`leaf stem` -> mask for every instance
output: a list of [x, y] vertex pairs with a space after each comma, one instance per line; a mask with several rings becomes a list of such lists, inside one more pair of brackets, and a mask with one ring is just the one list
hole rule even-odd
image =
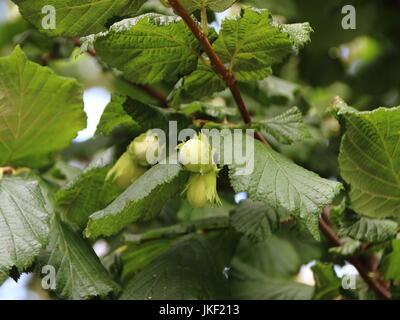
[[160, 106], [163, 108], [168, 108], [168, 105], [166, 96], [161, 92], [157, 90], [153, 87], [146, 85], [132, 83], [134, 86], [146, 93], [151, 97], [158, 101]]
[[201, 6], [201, 16], [202, 30], [205, 36], [208, 37], [209, 30], [208, 25], [207, 9], [205, 4], [203, 0]]

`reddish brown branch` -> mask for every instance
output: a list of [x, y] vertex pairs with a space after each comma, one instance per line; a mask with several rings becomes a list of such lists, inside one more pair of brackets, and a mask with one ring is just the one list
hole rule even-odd
[[158, 101], [160, 106], [163, 108], [168, 108], [167, 98], [164, 94], [152, 87], [147, 85], [137, 84], [133, 84], [134, 86], [143, 91], [153, 98]]
[[[359, 255], [355, 255], [347, 259], [358, 271], [360, 275], [363, 279], [376, 294], [379, 297], [383, 299], [391, 299], [392, 297], [391, 293], [388, 288], [388, 285], [384, 282], [383, 277], [377, 270], [371, 270], [367, 267]], [[343, 245], [342, 241], [336, 234], [329, 224], [328, 216], [328, 208], [325, 208], [319, 222], [320, 229], [322, 232], [328, 239], [334, 247]], [[374, 278], [369, 275], [372, 273], [376, 274]]]
[[13, 174], [14, 170], [14, 168], [7, 166], [5, 167], [0, 167], [0, 169], [4, 175], [9, 175]]
[[[152, 87], [147, 85], [138, 84], [130, 82], [129, 83], [131, 84], [135, 87], [141, 90], [154, 99], [158, 101], [159, 105], [164, 108], [168, 108], [167, 98], [164, 94]], [[75, 46], [80, 47], [82, 44], [80, 38], [75, 37], [70, 39], [74, 42]], [[97, 53], [94, 49], [89, 47], [87, 50], [88, 54], [95, 58], [97, 57]]]
[[[79, 37], [73, 37], [75, 38], [71, 38], [71, 39], [74, 43], [76, 47], [81, 47], [82, 43]], [[97, 55], [96, 51], [92, 48], [88, 47], [87, 52], [87, 53], [93, 57], [96, 57]]]
[[[251, 115], [245, 104], [242, 96], [237, 86], [236, 80], [232, 72], [227, 68], [225, 66], [220, 58], [213, 48], [208, 38], [203, 32], [196, 21], [191, 16], [178, 0], [168, 0], [170, 5], [174, 10], [183, 20], [202, 46], [205, 52], [209, 58], [212, 66], [226, 83], [230, 90], [237, 105], [243, 120], [247, 124], [251, 123]], [[256, 137], [264, 143], [269, 145], [268, 141], [257, 131]]]

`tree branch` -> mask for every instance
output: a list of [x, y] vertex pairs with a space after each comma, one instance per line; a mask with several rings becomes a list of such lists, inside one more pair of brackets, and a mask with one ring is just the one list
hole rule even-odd
[[[128, 82], [131, 84], [135, 87], [141, 90], [151, 97], [158, 101], [160, 106], [164, 108], [168, 108], [167, 97], [161, 92], [150, 86], [146, 85], [138, 84], [132, 82]], [[76, 37], [70, 39], [74, 42], [74, 43], [76, 47], [80, 47], [82, 44], [80, 38]], [[97, 52], [92, 48], [88, 48], [87, 53], [92, 56], [92, 57], [97, 58]]]
[[146, 93], [151, 97], [158, 101], [161, 108], [168, 108], [168, 106], [167, 97], [161, 92], [157, 90], [153, 87], [146, 85], [131, 83], [132, 84], [139, 89]]
[[14, 174], [12, 173], [16, 170], [14, 168], [9, 166], [4, 166], [6, 167], [0, 167], [0, 179], [2, 175], [9, 175]]
[[[239, 90], [234, 76], [231, 71], [227, 68], [225, 66], [218, 55], [214, 50], [210, 42], [194, 19], [189, 14], [179, 1], [180, 0], [167, 0], [176, 13], [181, 17], [193, 34], [199, 41], [210, 60], [213, 67], [222, 78], [230, 89], [241, 114], [243, 121], [247, 124], [251, 123], [252, 119]], [[384, 299], [391, 299], [392, 296], [386, 285], [383, 285], [383, 280], [379, 281], [370, 277], [370, 271], [363, 263], [359, 256], [354, 256], [348, 259], [356, 268], [364, 280], [374, 291], [378, 296]], [[328, 214], [329, 208], [326, 207], [323, 214], [320, 219], [319, 224], [321, 230], [327, 238], [331, 241], [334, 246], [341, 246], [342, 244], [340, 239], [329, 225]], [[269, 145], [268, 142], [258, 131], [256, 137], [267, 145]], [[375, 271], [375, 275], [380, 279], [384, 278]]]
[[[79, 37], [74, 37], [70, 39], [74, 42], [74, 43], [76, 47], [81, 47], [82, 43]], [[97, 58], [97, 54], [95, 50], [89, 47], [87, 50], [87, 53], [93, 57]]]
[[[385, 299], [391, 299], [392, 297], [391, 293], [388, 288], [387, 284], [384, 283], [382, 274], [381, 276], [378, 271], [369, 269], [358, 255], [354, 255], [347, 259], [358, 271], [360, 275], [363, 279], [376, 294], [379, 297]], [[326, 207], [320, 218], [319, 225], [322, 232], [329, 240], [334, 247], [343, 245], [342, 241], [336, 234], [329, 224], [329, 209], [330, 208]], [[371, 272], [375, 274], [375, 278], [370, 276]]]
[[[237, 85], [235, 77], [229, 69], [225, 67], [225, 66], [220, 58], [213, 48], [209, 40], [200, 28], [196, 21], [191, 17], [187, 11], [178, 0], [167, 0], [176, 13], [181, 17], [193, 34], [199, 41], [210, 60], [213, 67], [225, 82], [229, 88], [237, 105], [243, 120], [247, 124], [251, 123], [251, 116], [245, 104]], [[264, 143], [269, 145], [269, 143], [258, 131], [255, 136]]]

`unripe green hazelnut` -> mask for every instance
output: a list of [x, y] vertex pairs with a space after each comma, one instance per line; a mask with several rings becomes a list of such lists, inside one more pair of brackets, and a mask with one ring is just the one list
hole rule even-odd
[[148, 170], [140, 166], [133, 162], [128, 152], [125, 152], [118, 160], [110, 171], [107, 173], [106, 180], [111, 180], [116, 182], [118, 186], [124, 189], [128, 187], [136, 180]]
[[220, 205], [221, 203], [217, 191], [217, 171], [212, 171], [205, 174], [192, 174], [190, 178], [186, 189], [188, 202], [195, 208], [199, 208], [204, 206], [208, 203], [214, 205]]
[[159, 146], [158, 137], [152, 134], [151, 131], [148, 131], [135, 138], [128, 148], [128, 151], [132, 159], [140, 165], [143, 166], [149, 166], [149, 164], [154, 164], [157, 159], [158, 155], [158, 150]]
[[207, 137], [204, 135], [200, 135], [191, 139], [185, 143], [180, 147], [179, 156], [179, 162], [188, 170], [195, 173], [206, 173], [211, 171], [215, 171], [217, 168], [213, 160], [213, 155], [212, 150]]

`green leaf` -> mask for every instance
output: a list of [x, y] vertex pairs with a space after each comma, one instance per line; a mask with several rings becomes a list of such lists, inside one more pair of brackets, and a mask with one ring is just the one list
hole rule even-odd
[[233, 288], [235, 299], [254, 300], [311, 300], [313, 292], [313, 287], [296, 281], [292, 279], [271, 277], [260, 272], [256, 269], [240, 262], [236, 262], [235, 267], [240, 270], [241, 274], [236, 274], [233, 276], [241, 279], [239, 280], [234, 279]]
[[56, 277], [55, 281], [56, 287], [54, 291], [59, 298], [64, 299], [79, 300], [88, 299], [94, 297], [104, 297], [114, 292], [119, 290], [118, 285], [112, 281], [109, 275], [90, 246], [81, 236], [76, 233], [56, 216], [54, 216], [50, 234], [50, 240], [48, 245], [43, 251], [38, 258], [37, 271], [41, 274], [43, 266], [49, 265], [54, 267], [56, 272]]
[[108, 32], [96, 35], [95, 47], [101, 58], [111, 66], [124, 72], [124, 77], [136, 83], [145, 84], [149, 84], [162, 81], [163, 80], [174, 81], [180, 77], [188, 74], [196, 69], [197, 64], [200, 53], [200, 44], [186, 26], [184, 22], [179, 18], [150, 13], [131, 19], [127, 19], [113, 25]]
[[[40, 31], [52, 36], [74, 37], [87, 35], [105, 30], [105, 26], [112, 18], [124, 16], [131, 16], [137, 12], [146, 0], [70, 0], [64, 1], [50, 0], [13, 0], [14, 3], [18, 5], [21, 13], [23, 17], [36, 26]], [[43, 22], [48, 22], [46, 18], [50, 11], [46, 11], [46, 13], [42, 13], [42, 8], [51, 4], [55, 10], [55, 28], [51, 29], [47, 29], [43, 27]]]
[[41, 175], [41, 178], [47, 182], [59, 188], [62, 187], [69, 182], [75, 179], [81, 174], [81, 170], [78, 168], [70, 166], [66, 162], [62, 161], [57, 161], [52, 168], [45, 173]]
[[346, 106], [337, 106], [338, 117], [344, 121], [346, 130], [341, 143], [339, 159], [341, 175], [350, 186], [350, 196], [352, 207], [356, 212], [373, 218], [400, 217], [400, 107], [388, 109], [380, 108], [373, 111], [358, 112]]
[[166, 251], [171, 248], [172, 244], [181, 236], [191, 233], [202, 233], [208, 230], [227, 229], [229, 226], [229, 219], [226, 217], [217, 217], [186, 222], [184, 222], [170, 226], [157, 228], [140, 234], [132, 234], [128, 233], [123, 235], [123, 241], [128, 244], [130, 248], [122, 254], [122, 258], [124, 261], [124, 265], [122, 274], [122, 278], [126, 280], [139, 270], [146, 266], [150, 262]]
[[301, 87], [297, 84], [272, 76], [267, 77], [267, 78], [253, 82], [247, 83], [240, 83], [239, 86], [243, 93], [248, 96], [260, 103], [263, 106], [267, 104], [276, 103], [281, 105], [285, 105], [292, 101], [294, 101], [297, 93]]
[[285, 157], [276, 152], [262, 143], [249, 137], [245, 136], [246, 140], [246, 144], [254, 143], [254, 151], [244, 163], [249, 165], [254, 159], [254, 169], [252, 173], [248, 175], [243, 175], [243, 165], [237, 164], [230, 165], [230, 180], [235, 192], [247, 192], [253, 200], [264, 202], [276, 208], [282, 207], [304, 221], [310, 231], [315, 237], [319, 237], [318, 226], [318, 217], [324, 207], [332, 202], [334, 198], [339, 192], [341, 188], [340, 183], [320, 178], [318, 175], [295, 164]]
[[110, 135], [114, 129], [120, 126], [125, 128], [133, 133], [137, 133], [140, 128], [139, 124], [130, 117], [124, 110], [123, 105], [126, 101], [126, 97], [116, 94], [112, 94], [110, 103], [106, 107], [102, 115], [96, 131], [96, 135], [102, 134], [106, 136]]
[[261, 242], [271, 237], [279, 228], [281, 215], [282, 209], [275, 209], [262, 202], [254, 201], [250, 199], [242, 200], [236, 209], [232, 210], [231, 221], [233, 227], [237, 231], [244, 234], [247, 237], [254, 242]]
[[177, 121], [177, 130], [179, 131], [186, 128], [192, 124], [192, 120], [187, 116], [183, 113], [168, 109], [164, 109], [150, 105], [145, 104], [135, 100], [128, 98], [124, 104], [123, 107], [125, 111], [135, 122], [139, 124], [143, 131], [146, 131], [150, 129], [155, 129], [155, 128], [163, 130], [165, 132], [169, 132], [169, 121]]
[[324, 264], [318, 261], [317, 261], [315, 265], [311, 268], [314, 273], [315, 283], [315, 290], [313, 300], [331, 300], [336, 298], [340, 296], [341, 281], [335, 273], [333, 264]]
[[238, 252], [232, 262], [231, 283], [232, 294], [234, 299], [278, 300], [299, 300], [311, 299], [314, 291], [313, 287], [296, 281], [295, 278], [301, 266], [320, 255], [316, 254], [308, 255], [309, 248], [299, 247], [295, 244], [303, 239], [298, 237], [292, 239], [285, 234], [274, 235], [266, 241], [253, 245], [243, 241], [239, 247]]
[[180, 81], [171, 93], [168, 98], [170, 106], [178, 106], [185, 103], [189, 103], [195, 100], [200, 100], [211, 95], [216, 92], [222, 91], [226, 89], [226, 85], [224, 81], [219, 77], [211, 67], [207, 66], [200, 62], [196, 70], [189, 75], [185, 77]]
[[357, 240], [368, 243], [377, 243], [385, 241], [395, 236], [397, 232], [398, 228], [398, 224], [395, 222], [390, 220], [374, 219], [365, 217], [361, 217], [360, 219], [353, 223], [347, 226], [340, 228], [339, 233], [341, 237], [345, 236], [350, 237]]
[[180, 0], [180, 2], [186, 9], [190, 14], [192, 12], [203, 7], [204, 8], [205, 7], [213, 11], [220, 12], [221, 12], [226, 10], [234, 4], [237, 0]]
[[304, 23], [286, 24], [281, 24], [280, 26], [282, 31], [288, 34], [293, 43], [293, 47], [297, 50], [298, 50], [303, 47], [308, 43], [312, 40], [311, 39], [310, 35], [313, 30], [308, 22]]
[[228, 201], [222, 197], [221, 199], [222, 205], [216, 207], [210, 204], [206, 204], [205, 206], [198, 208], [194, 208], [187, 200], [183, 201], [177, 213], [178, 218], [183, 221], [187, 221], [202, 220], [207, 218], [222, 217], [229, 217], [229, 212], [235, 208], [235, 204], [230, 201]]
[[382, 265], [383, 272], [385, 279], [392, 280], [400, 281], [400, 239], [393, 239], [392, 242], [392, 251], [387, 255], [383, 258]]
[[168, 164], [158, 164], [150, 169], [138, 179], [116, 199], [104, 209], [96, 212], [89, 217], [89, 222], [85, 231], [86, 237], [95, 238], [101, 235], [108, 236], [115, 234], [131, 223], [140, 220], [147, 220], [152, 218], [159, 213], [164, 204], [175, 195], [182, 190], [188, 178], [188, 173], [184, 171], [180, 165]]
[[226, 19], [222, 22], [222, 26], [219, 37], [213, 45], [214, 48], [225, 64], [229, 64], [229, 68], [234, 74], [237, 80], [244, 82], [262, 79], [272, 74], [271, 66], [282, 61], [287, 56], [292, 52], [292, 44], [287, 33], [282, 33], [280, 29], [271, 25], [271, 17], [269, 11], [265, 10], [257, 10], [245, 9], [242, 17], [233, 19]]
[[340, 240], [343, 242], [341, 246], [335, 247], [330, 248], [329, 251], [331, 253], [335, 253], [344, 256], [349, 256], [355, 254], [361, 247], [362, 243], [360, 241], [347, 237], [345, 237]]
[[77, 224], [81, 228], [85, 227], [89, 216], [93, 213], [104, 208], [114, 200], [122, 191], [114, 182], [105, 179], [108, 172], [112, 167], [110, 164], [113, 157], [104, 155], [104, 157], [97, 160], [90, 164], [81, 175], [57, 192], [55, 196], [56, 203], [61, 209], [67, 220]]
[[121, 274], [121, 278], [123, 282], [127, 281], [134, 275], [145, 267], [152, 261], [170, 249], [174, 241], [173, 239], [161, 239], [148, 242], [136, 247], [130, 248], [123, 252], [122, 256], [123, 264], [123, 269]]
[[47, 192], [41, 185], [37, 179], [30, 177], [5, 177], [0, 180], [0, 233], [1, 237], [0, 246], [0, 285], [8, 276], [9, 272], [14, 266], [21, 272], [30, 267], [35, 258], [40, 252], [43, 247], [47, 245], [50, 225], [50, 218], [53, 213], [53, 207], [48, 197]]
[[83, 110], [82, 90], [75, 80], [60, 77], [56, 75], [48, 68], [40, 66], [28, 60], [21, 49], [17, 46], [10, 57], [0, 58], [0, 166], [5, 165], [34, 167], [43, 165], [43, 159], [51, 152], [59, 151], [66, 147], [81, 129], [85, 128], [85, 114]]
[[264, 120], [258, 122], [263, 133], [267, 138], [269, 140], [273, 141], [277, 141], [283, 144], [290, 144], [294, 142], [303, 140], [307, 138], [311, 137], [310, 133], [307, 128], [303, 121], [302, 114], [297, 107], [293, 107], [286, 112], [276, 117]]
[[191, 300], [196, 299], [203, 300], [226, 299], [230, 298], [228, 283], [223, 274], [224, 269], [229, 263], [237, 242], [237, 236], [229, 232], [220, 233], [210, 234], [206, 236], [194, 234], [185, 236], [168, 251], [153, 261], [129, 281], [120, 299], [125, 300], [135, 299], [146, 300]]

